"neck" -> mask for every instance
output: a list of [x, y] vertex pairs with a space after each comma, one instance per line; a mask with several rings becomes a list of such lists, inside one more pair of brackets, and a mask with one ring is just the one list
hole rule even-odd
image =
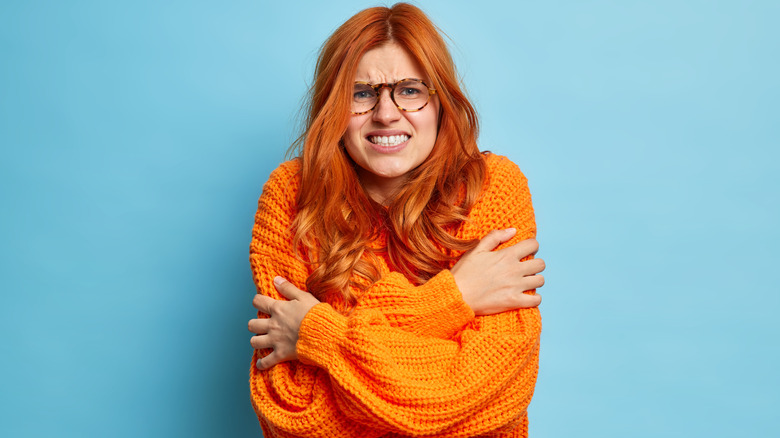
[[389, 205], [396, 194], [403, 184], [405, 176], [390, 178], [385, 178], [366, 171], [362, 169], [358, 169], [358, 175], [361, 183], [368, 196], [376, 202], [385, 206]]

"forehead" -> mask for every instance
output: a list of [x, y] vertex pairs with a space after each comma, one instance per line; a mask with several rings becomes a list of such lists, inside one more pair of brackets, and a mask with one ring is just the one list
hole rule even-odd
[[366, 52], [358, 63], [355, 80], [368, 82], [373, 84], [378, 83], [392, 83], [405, 78], [411, 78], [426, 79], [426, 75], [423, 73], [422, 69], [409, 52], [399, 45], [394, 43], [390, 43], [372, 49]]

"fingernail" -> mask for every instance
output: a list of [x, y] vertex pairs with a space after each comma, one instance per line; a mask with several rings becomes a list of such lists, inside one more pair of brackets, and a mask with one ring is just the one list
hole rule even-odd
[[504, 230], [508, 233], [512, 233], [516, 232], [516, 228], [508, 228]]
[[280, 285], [286, 281], [283, 277], [279, 276], [276, 276], [273, 281], [276, 286]]

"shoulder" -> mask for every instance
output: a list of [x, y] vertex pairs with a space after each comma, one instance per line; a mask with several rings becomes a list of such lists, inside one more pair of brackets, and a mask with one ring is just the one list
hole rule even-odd
[[516, 182], [516, 180], [520, 179], [525, 181], [526, 179], [518, 165], [505, 156], [495, 154], [487, 152], [484, 157], [488, 170], [489, 179], [490, 179], [489, 185], [492, 185]]
[[279, 191], [284, 192], [293, 190], [294, 192], [300, 185], [300, 173], [301, 167], [300, 160], [295, 159], [281, 163], [275, 170], [274, 169], [271, 173], [268, 180], [265, 184], [263, 190], [264, 192], [269, 191], [275, 192]]
[[281, 164], [272, 172], [263, 187], [262, 194], [259, 199], [253, 230], [253, 238], [250, 247], [250, 254], [265, 253], [281, 254], [288, 249], [292, 236], [289, 229], [296, 212], [296, 196], [300, 187], [299, 164], [297, 160], [292, 160]]
[[526, 178], [518, 166], [509, 159], [503, 156], [486, 153], [484, 159], [487, 166], [488, 174], [481, 193], [470, 211], [468, 220], [463, 223], [461, 230], [462, 238], [482, 238], [488, 232], [492, 230], [513, 227], [519, 230], [514, 241], [535, 236], [535, 223], [531, 197]]
[[528, 191], [528, 184], [527, 179], [518, 166], [507, 157], [490, 153], [486, 153], [484, 157], [488, 171], [488, 174], [483, 191], [482, 198], [492, 198], [494, 202], [496, 196], [501, 197], [505, 195], [513, 194], [519, 191]]
[[295, 204], [295, 200], [300, 187], [300, 175], [301, 165], [299, 159], [294, 159], [280, 164], [276, 169], [272, 171], [267, 181], [264, 185], [260, 201], [262, 207], [264, 203], [266, 206], [275, 205], [281, 207], [290, 208]]

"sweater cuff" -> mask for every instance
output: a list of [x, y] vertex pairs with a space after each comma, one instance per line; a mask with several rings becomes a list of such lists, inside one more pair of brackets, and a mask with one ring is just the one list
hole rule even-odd
[[299, 330], [299, 336], [296, 346], [296, 350], [300, 362], [326, 369], [329, 357], [328, 356], [333, 354], [333, 343], [344, 338], [347, 328], [347, 318], [340, 314], [327, 303], [320, 303], [311, 308], [302, 321]]
[[431, 335], [439, 337], [449, 337], [460, 330], [475, 318], [474, 312], [463, 299], [452, 274], [449, 270], [444, 270], [419, 287], [425, 305], [430, 306], [428, 310], [431, 314], [425, 314], [425, 318], [430, 318], [436, 322]]

